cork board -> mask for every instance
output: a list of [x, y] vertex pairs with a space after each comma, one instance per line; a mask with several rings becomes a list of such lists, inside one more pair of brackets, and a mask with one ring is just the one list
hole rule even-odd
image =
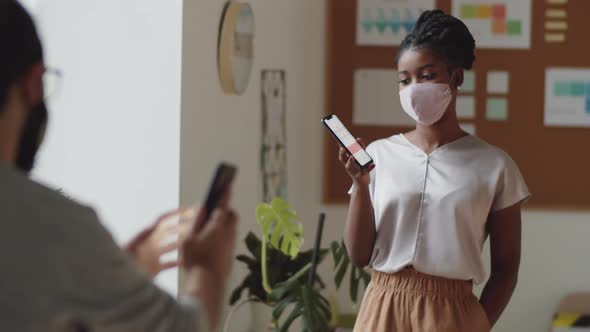
[[[580, 0], [559, 1], [551, 0], [532, 0], [530, 49], [499, 49], [477, 48], [474, 69], [476, 87], [472, 95], [475, 99], [475, 118], [469, 121], [476, 129], [477, 136], [509, 153], [521, 169], [533, 195], [526, 208], [589, 210], [590, 206], [590, 151], [587, 147], [590, 142], [590, 128], [547, 127], [544, 123], [545, 91], [545, 72], [548, 67], [590, 68], [590, 46], [587, 42], [586, 34], [590, 29], [590, 21], [586, 15], [590, 10], [590, 1]], [[392, 46], [357, 46], [356, 41], [357, 17], [357, 0], [327, 0], [326, 41], [326, 114], [336, 113], [355, 136], [362, 137], [368, 142], [411, 130], [411, 127], [355, 125], [353, 121], [354, 89], [354, 74], [357, 69], [386, 68], [395, 69], [394, 59], [399, 48]], [[324, 138], [324, 168], [323, 199], [325, 203], [343, 204], [348, 202], [347, 191], [350, 185], [350, 180], [337, 159], [337, 145], [327, 132]], [[502, 121], [491, 121], [486, 114], [488, 99], [496, 96], [487, 91], [487, 74], [491, 71], [505, 71], [509, 73], [509, 92], [501, 97], [507, 100], [508, 118]], [[546, 42], [548, 12], [557, 8], [566, 14], [567, 29], [564, 42]], [[451, 0], [437, 0], [435, 6], [451, 14]], [[394, 81], [392, 93], [398, 93]], [[552, 2], [562, 2], [558, 6]]]

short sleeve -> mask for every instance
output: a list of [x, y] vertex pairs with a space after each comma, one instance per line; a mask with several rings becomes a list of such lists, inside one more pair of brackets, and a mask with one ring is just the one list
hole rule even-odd
[[510, 157], [506, 156], [506, 160], [503, 164], [497, 183], [496, 193], [492, 205], [491, 211], [496, 212], [515, 205], [519, 203], [524, 203], [529, 199], [531, 195], [520, 170], [514, 161]]

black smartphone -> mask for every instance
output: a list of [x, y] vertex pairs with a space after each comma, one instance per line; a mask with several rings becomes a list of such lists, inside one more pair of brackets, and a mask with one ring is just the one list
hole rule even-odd
[[237, 167], [228, 163], [223, 162], [218, 165], [211, 183], [206, 197], [205, 206], [206, 220], [208, 220], [214, 210], [218, 207], [228, 203], [230, 196], [231, 187], [237, 172]]
[[322, 119], [322, 122], [341, 146], [347, 150], [349, 154], [353, 155], [358, 165], [362, 168], [370, 166], [373, 162], [372, 158], [349, 131], [335, 114], [331, 114]]

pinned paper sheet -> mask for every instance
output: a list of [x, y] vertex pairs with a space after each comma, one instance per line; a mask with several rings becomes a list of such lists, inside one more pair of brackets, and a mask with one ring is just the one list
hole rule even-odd
[[555, 43], [561, 43], [565, 42], [565, 35], [561, 33], [553, 34], [548, 33], [546, 34], [545, 35], [545, 40], [546, 42]]
[[506, 71], [489, 71], [487, 74], [487, 92], [490, 93], [503, 94], [507, 94], [509, 90], [509, 73]]
[[471, 119], [475, 118], [475, 98], [471, 96], [457, 96], [456, 106], [457, 116], [459, 119]]
[[477, 42], [478, 48], [530, 49], [531, 43], [531, 0], [452, 0], [452, 15], [462, 20], [467, 26]]
[[474, 136], [476, 135], [476, 128], [475, 124], [467, 123], [460, 123], [460, 128], [464, 131]]
[[354, 75], [354, 99], [353, 122], [358, 125], [391, 126], [411, 127], [415, 126], [415, 121], [407, 115], [403, 110], [400, 103], [397, 84], [398, 76], [396, 70], [386, 69], [358, 69]]
[[590, 68], [550, 68], [546, 69], [545, 88], [545, 125], [557, 127], [590, 127]]
[[363, 46], [397, 46], [412, 29], [417, 19], [423, 11], [434, 9], [436, 0], [357, 0], [357, 44]]
[[470, 70], [466, 70], [465, 72], [464, 70], [464, 78], [463, 83], [460, 90], [460, 93], [473, 93], [475, 90], [475, 83], [476, 79], [475, 72]]
[[506, 98], [497, 98], [493, 97], [491, 98], [487, 98], [486, 105], [486, 119], [490, 121], [506, 121], [508, 118], [508, 104]]
[[548, 21], [546, 22], [545, 23], [545, 28], [548, 30], [567, 30], [567, 22], [563, 21]]
[[567, 16], [567, 14], [565, 10], [557, 9], [547, 9], [546, 12], [546, 17], [549, 18], [566, 18]]

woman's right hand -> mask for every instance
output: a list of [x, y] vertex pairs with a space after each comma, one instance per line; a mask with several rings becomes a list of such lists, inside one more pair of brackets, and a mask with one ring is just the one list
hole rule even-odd
[[[341, 147], [339, 151], [339, 160], [344, 166], [347, 172], [351, 178], [354, 184], [366, 186], [370, 185], [370, 172], [374, 169], [375, 165], [373, 164], [365, 168], [361, 168], [358, 164], [355, 159], [345, 148]], [[357, 140], [364, 149], [366, 146], [361, 138], [357, 138]]]

